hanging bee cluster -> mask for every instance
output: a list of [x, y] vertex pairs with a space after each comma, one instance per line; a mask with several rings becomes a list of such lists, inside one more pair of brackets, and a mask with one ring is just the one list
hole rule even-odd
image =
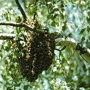
[[[23, 46], [21, 46], [22, 47], [21, 50], [22, 51], [24, 55], [20, 57], [19, 58], [19, 62], [21, 70], [21, 72], [24, 78], [25, 77], [26, 77], [28, 81], [32, 82], [36, 80], [39, 74], [42, 73], [43, 70], [47, 70], [52, 63], [52, 60], [54, 56], [54, 53], [55, 43], [53, 35], [45, 32], [36, 32], [28, 30], [26, 33], [26, 35], [24, 37], [26, 38], [25, 43]], [[20, 48], [20, 44], [19, 46]]]

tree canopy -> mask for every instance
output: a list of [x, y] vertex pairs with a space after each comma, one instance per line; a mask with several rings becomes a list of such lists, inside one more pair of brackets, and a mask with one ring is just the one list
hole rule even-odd
[[[4, 0], [0, 0], [0, 50], [0, 90], [90, 90], [90, 24], [90, 0], [84, 1], [86, 0]], [[38, 39], [45, 39], [45, 40], [41, 41], [40, 40], [39, 48], [41, 48], [40, 45], [43, 47], [42, 43], [47, 43], [49, 44], [44, 44], [46, 48], [51, 45], [50, 43], [52, 43], [52, 46], [54, 45], [49, 39], [50, 36], [54, 36], [55, 43], [54, 54], [52, 53], [50, 48], [46, 49], [46, 50], [43, 48], [43, 53], [47, 52], [46, 53], [47, 57], [43, 58], [42, 61], [48, 58], [49, 56], [48, 51], [49, 49], [51, 53], [51, 57], [53, 54], [53, 58], [52, 63], [48, 68], [47, 70], [44, 70], [39, 74], [37, 79], [33, 82], [28, 81], [27, 78], [23, 77], [20, 67], [19, 60], [23, 55], [22, 51], [23, 51], [21, 47], [25, 45], [23, 44], [28, 40], [29, 40], [27, 35], [29, 31], [26, 31], [29, 29], [34, 32], [41, 33], [46, 33], [42, 35], [41, 36], [37, 34], [30, 34], [32, 35], [36, 35]], [[20, 7], [18, 3], [18, 1], [20, 2], [21, 8]], [[48, 37], [47, 33], [50, 34]], [[33, 27], [34, 23], [35, 21], [35, 27], [34, 25]], [[22, 41], [21, 41], [23, 38], [24, 42]], [[39, 38], [39, 36], [41, 37], [43, 38]], [[38, 62], [39, 66], [40, 62]], [[37, 71], [39, 72], [39, 68]], [[49, 61], [45, 62], [48, 63]], [[25, 66], [22, 67], [25, 68]], [[46, 39], [45, 38], [49, 37]], [[30, 48], [32, 47], [27, 47]], [[43, 54], [38, 54], [41, 55]]]

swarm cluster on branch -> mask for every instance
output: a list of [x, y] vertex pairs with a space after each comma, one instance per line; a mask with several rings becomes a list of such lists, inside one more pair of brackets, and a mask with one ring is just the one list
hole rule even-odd
[[54, 54], [55, 42], [53, 36], [47, 33], [40, 33], [29, 31], [28, 30], [27, 37], [26, 35], [27, 40], [25, 44], [26, 45], [21, 47], [23, 48], [19, 50], [19, 51], [21, 50], [24, 54], [25, 55], [21, 57], [20, 56], [19, 61], [21, 68], [22, 75], [28, 79], [28, 80], [32, 82], [33, 81], [35, 81], [40, 73], [42, 73], [43, 70], [47, 70], [52, 63], [52, 58], [53, 60]]

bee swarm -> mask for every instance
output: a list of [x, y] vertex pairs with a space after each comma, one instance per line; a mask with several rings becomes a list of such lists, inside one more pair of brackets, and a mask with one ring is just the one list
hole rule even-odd
[[30, 31], [28, 29], [27, 34], [25, 37], [26, 39], [25, 44], [26, 45], [22, 46], [22, 50], [21, 50], [24, 54], [23, 56], [19, 58], [19, 63], [21, 68], [21, 72], [24, 78], [25, 77], [26, 77], [28, 81], [32, 82], [36, 80], [39, 74], [42, 73], [43, 70], [47, 70], [52, 63], [52, 60], [54, 56], [54, 53], [55, 43], [53, 35], [50, 34], [45, 32], [39, 32], [41, 33]]

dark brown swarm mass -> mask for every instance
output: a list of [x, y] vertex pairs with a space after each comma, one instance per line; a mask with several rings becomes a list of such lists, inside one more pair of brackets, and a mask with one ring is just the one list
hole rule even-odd
[[24, 78], [25, 77], [26, 77], [28, 81], [32, 82], [36, 80], [39, 74], [42, 73], [43, 70], [47, 70], [52, 63], [52, 60], [54, 56], [54, 53], [55, 43], [53, 35], [52, 35], [48, 33], [42, 33], [42, 32], [40, 33], [29, 31], [27, 35], [26, 34], [27, 41], [26, 39], [26, 43], [22, 50], [22, 51], [24, 54], [24, 56], [19, 58], [20, 68], [21, 66], [21, 72]]

